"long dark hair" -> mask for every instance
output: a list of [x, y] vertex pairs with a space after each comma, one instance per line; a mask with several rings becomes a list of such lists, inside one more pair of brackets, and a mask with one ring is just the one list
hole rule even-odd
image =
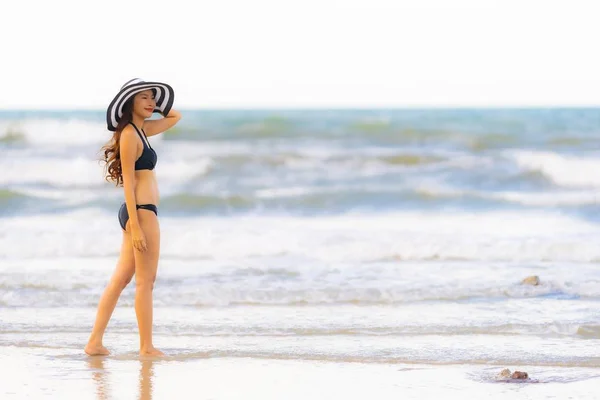
[[122, 170], [120, 152], [120, 140], [123, 129], [132, 121], [134, 97], [133, 96], [123, 104], [123, 114], [119, 121], [111, 139], [107, 144], [102, 147], [103, 153], [103, 160], [105, 163], [105, 180], [115, 182], [116, 186], [123, 186]]

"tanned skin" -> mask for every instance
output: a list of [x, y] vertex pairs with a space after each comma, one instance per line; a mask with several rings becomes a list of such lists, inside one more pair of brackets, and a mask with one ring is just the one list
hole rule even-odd
[[[100, 299], [95, 322], [84, 352], [89, 355], [108, 355], [109, 351], [103, 344], [103, 336], [114, 309], [123, 290], [135, 274], [135, 309], [139, 331], [140, 348], [139, 353], [143, 356], [161, 356], [165, 354], [154, 347], [152, 337], [153, 313], [153, 288], [156, 277], [160, 250], [160, 230], [157, 216], [150, 210], [136, 209], [136, 204], [159, 204], [159, 191], [154, 170], [134, 170], [135, 161], [141, 156], [144, 147], [142, 140], [131, 125], [127, 125], [122, 132], [120, 142], [120, 151], [125, 202], [129, 217], [122, 239], [120, 255], [115, 270]], [[143, 129], [148, 137], [159, 134], [173, 127], [180, 120], [181, 114], [172, 108], [167, 115], [157, 120], [145, 120], [152, 116], [156, 105], [152, 90], [146, 90], [135, 95], [133, 108], [132, 121], [138, 128]]]

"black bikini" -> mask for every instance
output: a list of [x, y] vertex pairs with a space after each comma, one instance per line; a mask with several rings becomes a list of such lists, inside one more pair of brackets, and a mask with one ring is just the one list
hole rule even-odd
[[144, 148], [142, 153], [135, 163], [135, 170], [153, 170], [156, 164], [157, 160], [157, 155], [155, 151], [150, 146], [147, 138], [144, 131], [143, 136], [135, 125], [131, 122], [129, 123], [134, 127], [136, 131], [143, 143]]
[[[131, 122], [130, 123], [135, 129], [143, 143], [144, 148], [142, 153], [135, 163], [135, 170], [153, 170], [157, 162], [157, 153], [150, 147], [149, 142], [143, 130], [143, 137], [136, 125]], [[126, 224], [129, 218], [128, 212], [126, 207], [126, 203], [123, 203], [120, 208], [118, 215], [119, 222], [123, 230], [126, 230]], [[144, 209], [152, 211], [157, 215], [157, 207], [153, 204], [137, 204], [135, 209]]]
[[[126, 203], [123, 203], [120, 208], [119, 211], [118, 216], [119, 222], [121, 226], [124, 231], [126, 230], [126, 225], [128, 221], [129, 217], [128, 212], [126, 207]], [[157, 215], [157, 207], [153, 204], [138, 204], [140, 205], [136, 205], [136, 209], [144, 209], [152, 211]]]

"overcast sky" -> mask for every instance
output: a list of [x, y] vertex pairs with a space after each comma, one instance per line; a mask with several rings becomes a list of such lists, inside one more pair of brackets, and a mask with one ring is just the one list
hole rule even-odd
[[600, 23], [600, 0], [301, 0], [217, 0], [201, 1], [165, 0], [41, 1], [13, 0], [3, 3], [0, 15], [1, 52], [0, 61], [0, 108], [105, 108], [124, 82], [134, 77], [171, 83], [176, 91], [176, 108], [347, 107], [474, 106], [600, 106]]

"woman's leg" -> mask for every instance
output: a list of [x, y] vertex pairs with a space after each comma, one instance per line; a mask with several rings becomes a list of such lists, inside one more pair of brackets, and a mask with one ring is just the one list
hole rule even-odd
[[141, 252], [134, 248], [135, 266], [135, 280], [136, 284], [135, 303], [135, 308], [139, 331], [140, 341], [140, 355], [162, 355], [163, 353], [154, 348], [152, 337], [153, 313], [153, 304], [152, 293], [157, 271], [160, 247], [160, 231], [157, 217], [153, 211], [142, 209], [137, 210], [139, 223], [146, 240], [147, 247], [145, 251]]
[[99, 301], [95, 323], [87, 345], [85, 347], [85, 352], [89, 355], [105, 355], [109, 354], [108, 350], [102, 345], [102, 341], [104, 333], [122, 291], [130, 281], [133, 276], [135, 269], [135, 262], [133, 248], [129, 232], [123, 232], [123, 236], [120, 256], [116, 268]]

